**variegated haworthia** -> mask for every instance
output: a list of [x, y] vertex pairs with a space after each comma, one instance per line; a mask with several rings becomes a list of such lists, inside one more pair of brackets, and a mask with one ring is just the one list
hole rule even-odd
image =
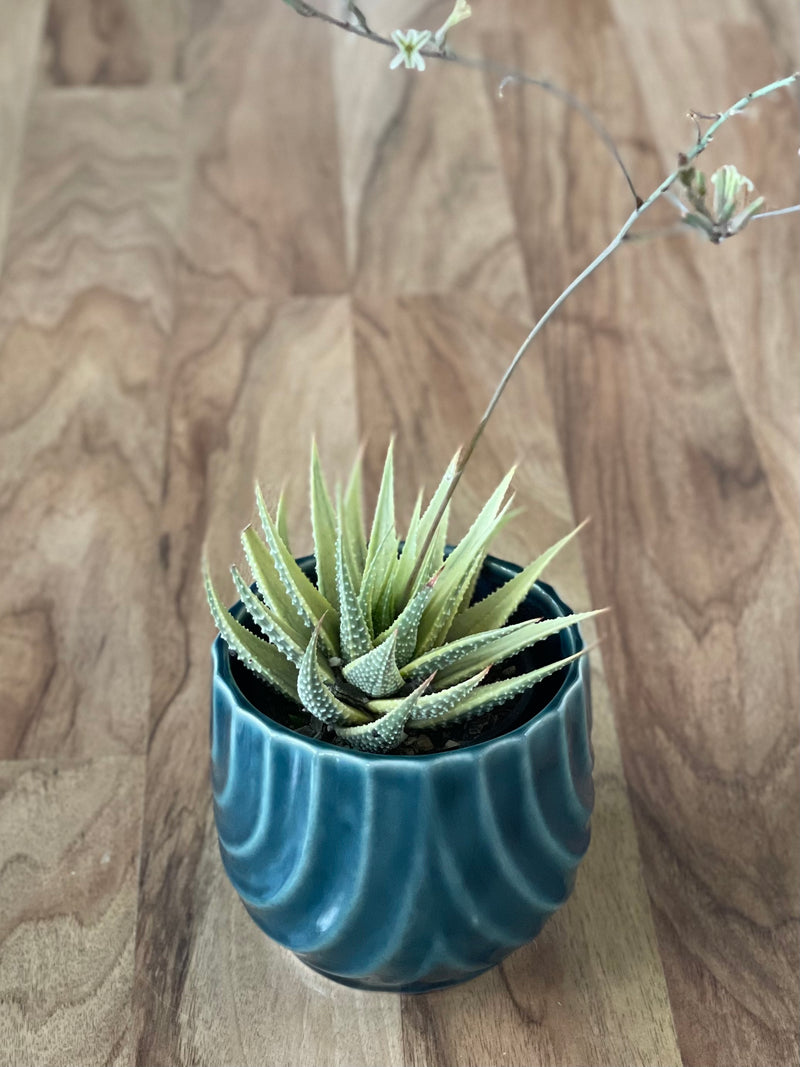
[[[205, 570], [206, 591], [213, 618], [230, 651], [283, 695], [298, 703], [350, 746], [372, 752], [387, 752], [401, 744], [406, 727], [425, 729], [478, 716], [569, 663], [575, 656], [563, 658], [531, 672], [485, 683], [489, 667], [598, 612], [588, 612], [552, 619], [507, 623], [552, 558], [578, 531], [573, 531], [486, 598], [470, 603], [492, 537], [508, 518], [510, 471], [488, 500], [464, 537], [445, 558], [446, 514], [431, 541], [429, 535], [457, 463], [454, 458], [425, 510], [418, 499], [404, 542], [400, 542], [395, 525], [393, 451], [389, 446], [371, 530], [367, 538], [362, 515], [360, 461], [356, 463], [347, 487], [331, 498], [314, 445], [311, 457], [311, 510], [317, 577], [315, 585], [299, 567], [289, 548], [282, 500], [273, 519], [258, 488], [257, 501], [264, 537], [248, 526], [241, 538], [257, 595], [234, 566], [233, 581], [246, 610], [264, 638], [254, 635], [226, 610]], [[429, 543], [421, 563], [417, 555]]]

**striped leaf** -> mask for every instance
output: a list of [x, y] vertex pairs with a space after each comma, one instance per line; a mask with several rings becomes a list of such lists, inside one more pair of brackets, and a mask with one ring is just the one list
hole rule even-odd
[[297, 683], [297, 693], [300, 700], [309, 712], [321, 721], [333, 727], [358, 725], [370, 721], [368, 716], [335, 697], [326, 683], [319, 663], [318, 646], [321, 624], [318, 624], [301, 660]]
[[203, 572], [206, 595], [214, 622], [231, 652], [256, 674], [263, 678], [281, 693], [290, 699], [298, 702], [297, 670], [281, 653], [275, 646], [257, 637], [234, 619], [221, 602], [212, 584], [206, 560], [203, 561]]
[[447, 542], [450, 512], [450, 505], [448, 504], [437, 527], [428, 550], [425, 555], [418, 577], [415, 583], [415, 591], [419, 590], [433, 575], [439, 572], [445, 560], [445, 553]]
[[279, 496], [276, 512], [276, 524], [280, 538], [291, 552], [288, 530], [288, 522], [285, 495], [285, 492], [282, 490]]
[[479, 602], [460, 612], [453, 621], [447, 636], [447, 640], [453, 640], [471, 633], [493, 629], [503, 626], [529, 593], [545, 568], [552, 560], [583, 528], [588, 520], [585, 521], [544, 552], [523, 570]]
[[366, 617], [371, 617], [378, 604], [387, 576], [397, 561], [397, 540], [395, 527], [393, 441], [388, 447], [365, 560], [365, 576], [371, 570], [376, 576], [368, 590], [367, 602], [362, 604]]
[[338, 610], [339, 605], [336, 570], [336, 517], [321, 467], [316, 442], [312, 441], [310, 476], [310, 499], [312, 527], [317, 575], [317, 584], [320, 592], [333, 607]]
[[459, 722], [487, 713], [495, 707], [512, 698], [518, 696], [540, 681], [560, 670], [589, 652], [589, 647], [571, 655], [537, 669], [509, 679], [483, 685], [477, 688], [450, 710], [437, 718], [437, 725]]
[[341, 654], [345, 661], [349, 662], [370, 652], [372, 648], [372, 639], [360, 601], [353, 585], [349, 567], [345, 559], [344, 540], [340, 514], [335, 546], [336, 581], [340, 606], [339, 634]]
[[251, 527], [247, 527], [242, 533], [241, 540], [252, 576], [261, 596], [284, 627], [296, 642], [304, 647], [313, 629], [312, 625], [294, 606], [279, 575], [268, 548]]
[[373, 698], [381, 697], [395, 692], [405, 684], [405, 680], [399, 672], [395, 657], [397, 638], [396, 628], [387, 640], [362, 656], [345, 665], [342, 672], [347, 681], [354, 685]]
[[[450, 509], [448, 505], [437, 527], [432, 541], [417, 575], [411, 595], [420, 589], [439, 568], [443, 561], [445, 548], [447, 541], [447, 529]], [[457, 470], [459, 453], [456, 453], [451, 460], [420, 521], [417, 536], [418, 552], [426, 540]]]
[[[491, 667], [487, 667], [474, 676], [455, 686], [421, 697], [414, 710], [413, 719], [408, 722], [416, 727], [430, 727], [437, 724], [441, 718], [465, 699], [484, 679]], [[367, 706], [371, 712], [384, 715], [391, 714], [400, 700], [378, 700], [370, 701]]]
[[366, 540], [363, 513], [362, 474], [362, 455], [361, 450], [354, 464], [342, 502], [342, 519], [344, 534], [346, 555], [355, 591], [359, 592], [366, 559]]
[[[396, 628], [398, 635], [397, 639], [396, 660], [399, 667], [405, 665], [413, 657], [416, 645], [419, 623], [426, 606], [430, 600], [438, 575], [438, 571], [405, 607], [392, 625], [392, 629]], [[376, 643], [385, 640], [391, 630], [387, 630], [376, 639]]]
[[379, 598], [386, 576], [384, 561], [386, 552], [385, 546], [397, 545], [391, 529], [387, 529], [384, 534], [384, 544], [381, 551], [375, 553], [365, 568], [358, 595], [361, 608], [371, 633], [375, 634], [372, 606]]
[[448, 628], [477, 562], [476, 558], [482, 554], [491, 538], [498, 528], [498, 522], [505, 517], [510, 502], [503, 507], [503, 501], [514, 473], [513, 468], [501, 482], [484, 506], [467, 533], [447, 558], [433, 595], [420, 623], [417, 647], [417, 653], [423, 653], [436, 643], [445, 622]]
[[352, 747], [371, 752], [384, 752], [396, 747], [402, 739], [405, 725], [432, 679], [428, 678], [403, 700], [399, 700], [391, 711], [378, 719], [362, 726], [336, 729], [337, 734], [348, 742]]
[[603, 609], [549, 619], [524, 621], [514, 625], [497, 629], [484, 634], [471, 635], [435, 649], [417, 658], [402, 669], [401, 673], [406, 680], [413, 682], [435, 670], [437, 674], [437, 686], [454, 684], [490, 663], [496, 664], [549, 637], [575, 624], [603, 613]]
[[510, 511], [510, 500], [494, 521], [482, 545], [469, 562], [459, 582], [453, 589], [451, 594], [441, 607], [438, 620], [429, 640], [429, 647], [437, 647], [444, 641], [459, 607], [474, 586], [485, 559], [487, 546], [500, 530], [517, 512]]
[[390, 567], [385, 576], [375, 605], [373, 609], [373, 627], [375, 633], [382, 633], [386, 628], [391, 628], [396, 617], [396, 613], [394, 589], [394, 580], [398, 563], [395, 563], [394, 567]]
[[257, 504], [264, 532], [276, 570], [294, 607], [306, 621], [315, 627], [323, 617], [322, 639], [332, 655], [339, 655], [339, 625], [338, 614], [330, 603], [313, 584], [297, 563], [280, 537], [276, 527], [266, 507], [260, 488], [256, 486]]
[[422, 492], [420, 492], [417, 497], [394, 575], [393, 586], [394, 603], [396, 607], [401, 608], [408, 602], [404, 595], [417, 557], [417, 550], [419, 546], [419, 529], [421, 516]]
[[231, 566], [231, 573], [239, 597], [252, 620], [287, 660], [299, 666], [305, 646], [301, 647], [281, 624], [275, 615], [270, 610], [251, 590], [235, 566]]

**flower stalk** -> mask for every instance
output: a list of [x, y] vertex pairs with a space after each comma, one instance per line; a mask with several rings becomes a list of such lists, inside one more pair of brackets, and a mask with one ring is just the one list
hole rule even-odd
[[[512, 375], [542, 329], [561, 306], [591, 274], [609, 258], [623, 242], [634, 225], [673, 185], [699, 155], [708, 147], [717, 131], [735, 115], [741, 114], [751, 103], [782, 89], [790, 87], [800, 80], [800, 70], [749, 93], [718, 115], [704, 133], [699, 132], [696, 143], [685, 153], [680, 154], [677, 167], [632, 211], [618, 232], [606, 246], [570, 283], [553, 302], [534, 325], [505, 370], [472, 436], [460, 454], [448, 492], [440, 507], [439, 519], [443, 516], [468, 462]], [[410, 582], [416, 577], [412, 574]]]

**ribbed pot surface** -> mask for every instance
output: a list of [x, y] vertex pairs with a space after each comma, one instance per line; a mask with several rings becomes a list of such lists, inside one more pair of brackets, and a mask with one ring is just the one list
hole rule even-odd
[[[578, 865], [588, 846], [593, 798], [589, 669], [586, 657], [570, 664], [556, 693], [543, 709], [511, 732], [470, 747], [422, 756], [371, 755], [340, 748], [295, 733], [258, 711], [236, 686], [226, 645], [218, 637], [212, 650], [214, 668], [211, 737], [214, 808], [222, 859], [231, 882], [259, 927], [313, 968], [339, 981], [367, 989], [419, 992], [473, 978], [537, 935], [546, 919], [564, 903], [572, 889]], [[552, 589], [540, 582], [515, 617], [553, 617], [569, 611]], [[482, 573], [480, 596], [507, 579], [520, 568], [489, 557]], [[568, 655], [584, 646], [577, 625], [557, 636], [548, 656]], [[537, 686], [519, 699], [535, 706]]]

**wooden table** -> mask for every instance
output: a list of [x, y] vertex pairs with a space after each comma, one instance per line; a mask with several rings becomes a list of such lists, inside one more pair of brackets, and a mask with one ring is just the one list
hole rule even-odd
[[[514, 459], [523, 515], [498, 542], [499, 553], [523, 561], [589, 514], [594, 522], [550, 573], [573, 607], [614, 606], [594, 659], [598, 796], [592, 845], [573, 897], [536, 942], [468, 986], [416, 998], [354, 992], [318, 979], [257, 931], [224, 877], [215, 845], [207, 770], [210, 623], [198, 575], [203, 543], [221, 581], [251, 512], [255, 476], [270, 498], [289, 480], [296, 547], [309, 547], [304, 505], [309, 436], [316, 431], [328, 472], [342, 474], [363, 437], [372, 494], [380, 451], [396, 433], [402, 514], [470, 432], [498, 375], [534, 317], [615, 232], [633, 205], [621, 173], [583, 119], [537, 89], [510, 86], [498, 100], [496, 76], [432, 62], [424, 74], [388, 70], [389, 51], [298, 16], [277, 0], [0, 0], [0, 524], [0, 1062], [13, 1064], [530, 1065], [797, 1064], [798, 940], [798, 216], [760, 221], [720, 248], [686, 235], [629, 243], [593, 277], [548, 328], [510, 388], [456, 498], [456, 528]], [[642, 191], [651, 190], [694, 136], [686, 109], [714, 111], [797, 66], [797, 12], [789, 0], [717, 0], [711, 5], [620, 0], [474, 0], [475, 17], [457, 30], [458, 49], [552, 78], [588, 102], [611, 130]], [[777, 208], [797, 201], [797, 101], [784, 92], [727, 125], [706, 158], [709, 168], [734, 161]], [[364, 2], [379, 27], [439, 25], [449, 6]], [[665, 204], [640, 229], [670, 223]]]

